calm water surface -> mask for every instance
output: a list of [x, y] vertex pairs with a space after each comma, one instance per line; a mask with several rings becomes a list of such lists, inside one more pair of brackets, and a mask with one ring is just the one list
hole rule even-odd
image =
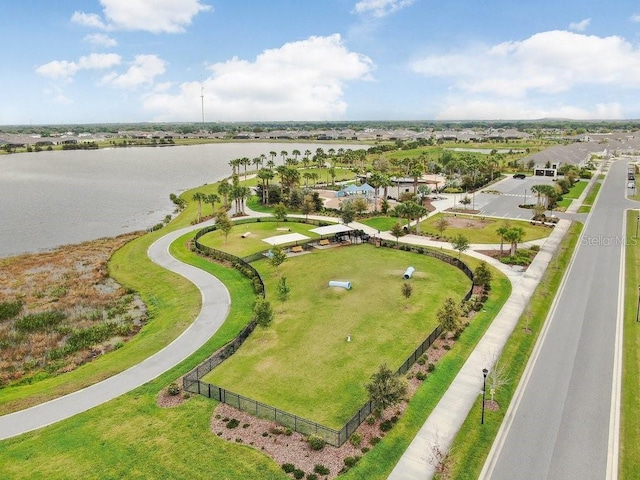
[[317, 148], [354, 149], [367, 147], [356, 145], [272, 143], [228, 143], [189, 146], [105, 149], [90, 151], [59, 151], [17, 154], [0, 156], [0, 257], [49, 249], [56, 246], [80, 242], [148, 228], [162, 221], [166, 215], [173, 212], [173, 205], [169, 199], [170, 193], [179, 193], [187, 189], [213, 182], [230, 175], [229, 159], [245, 157], [253, 158], [273, 151], [277, 152], [276, 164], [281, 163], [280, 151], [307, 150], [315, 152]]

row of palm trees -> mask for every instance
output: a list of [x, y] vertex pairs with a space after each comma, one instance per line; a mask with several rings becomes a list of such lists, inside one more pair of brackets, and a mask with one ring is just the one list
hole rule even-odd
[[202, 213], [202, 207], [203, 203], [211, 204], [214, 215], [216, 210], [215, 204], [220, 202], [222, 196], [223, 209], [228, 210], [231, 206], [230, 202], [233, 200], [236, 214], [245, 215], [245, 201], [251, 194], [251, 189], [240, 184], [238, 176], [234, 175], [231, 183], [224, 181], [217, 186], [218, 194], [213, 193], [207, 194], [200, 192], [195, 192], [191, 199], [198, 202], [198, 208], [197, 223], [201, 222], [203, 218]]

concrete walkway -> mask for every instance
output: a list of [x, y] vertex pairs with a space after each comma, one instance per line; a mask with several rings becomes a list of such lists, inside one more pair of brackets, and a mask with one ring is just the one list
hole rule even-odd
[[447, 452], [456, 435], [482, 390], [483, 380], [482, 368], [491, 369], [520, 318], [561, 240], [571, 223], [566, 220], [560, 220], [550, 236], [545, 241], [529, 268], [522, 275], [510, 275], [513, 290], [511, 295], [446, 392], [389, 476], [391, 480], [431, 479], [435, 472], [436, 462], [432, 454], [435, 447], [442, 452]]
[[149, 257], [159, 265], [183, 276], [199, 288], [202, 296], [202, 309], [193, 323], [177, 338], [170, 344], [152, 356], [127, 370], [98, 383], [70, 394], [36, 406], [0, 417], [0, 439], [5, 439], [49, 425], [83, 412], [126, 393], [151, 380], [178, 364], [198, 350], [218, 329], [226, 319], [230, 305], [230, 299], [227, 289], [218, 279], [195, 267], [181, 263], [169, 254], [169, 247], [173, 241], [187, 232], [204, 227], [206, 223], [172, 232], [161, 238], [151, 245], [148, 251]]

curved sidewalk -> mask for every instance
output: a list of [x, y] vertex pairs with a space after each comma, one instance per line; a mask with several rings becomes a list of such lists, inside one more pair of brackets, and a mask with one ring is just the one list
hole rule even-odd
[[169, 247], [173, 241], [188, 232], [207, 225], [203, 223], [193, 227], [184, 228], [165, 235], [152, 244], [148, 251], [149, 257], [157, 264], [186, 278], [198, 287], [202, 296], [202, 308], [194, 322], [182, 334], [166, 347], [140, 363], [103, 381], [67, 395], [36, 406], [0, 417], [0, 439], [5, 439], [47, 426], [88, 410], [130, 391], [147, 382], [152, 380], [181, 362], [200, 348], [218, 329], [226, 319], [231, 301], [226, 287], [216, 278], [200, 269], [181, 263], [169, 254]]

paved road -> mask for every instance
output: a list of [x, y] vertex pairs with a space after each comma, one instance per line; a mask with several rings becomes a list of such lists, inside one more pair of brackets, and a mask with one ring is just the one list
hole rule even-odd
[[157, 377], [191, 355], [211, 337], [225, 320], [230, 306], [230, 299], [227, 289], [218, 279], [199, 269], [179, 262], [169, 254], [168, 249], [172, 242], [185, 233], [196, 228], [202, 228], [203, 224], [194, 227], [190, 227], [173, 232], [157, 240], [149, 249], [148, 254], [154, 262], [183, 276], [200, 287], [203, 302], [201, 311], [192, 325], [168, 346], [130, 369], [84, 389], [37, 406], [0, 417], [0, 439], [8, 438], [49, 425], [90, 409], [119, 396]]
[[543, 332], [481, 476], [482, 479], [502, 480], [527, 479], [563, 480], [572, 479], [614, 479], [617, 471], [617, 422], [620, 364], [615, 342], [620, 338], [622, 271], [621, 242], [624, 238], [624, 210], [633, 204], [624, 197], [626, 189], [626, 162], [620, 161], [613, 164], [583, 232], [581, 241]]

